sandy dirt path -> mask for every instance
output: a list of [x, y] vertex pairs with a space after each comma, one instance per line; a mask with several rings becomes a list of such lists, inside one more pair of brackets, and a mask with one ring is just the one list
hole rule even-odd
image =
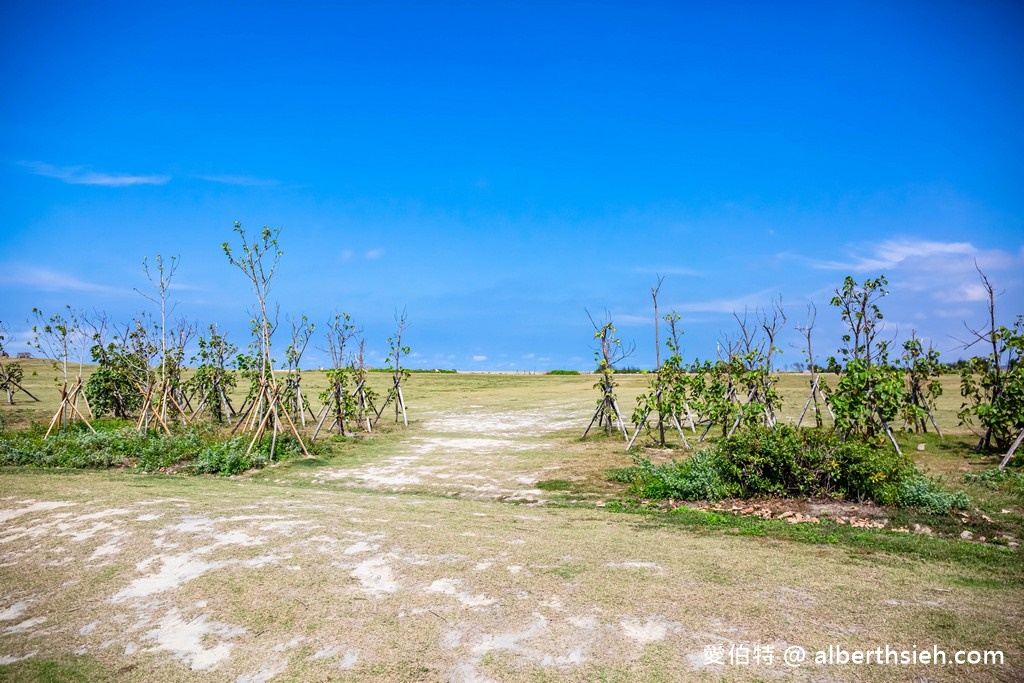
[[[645, 518], [594, 510], [522, 506], [493, 501], [313, 488], [285, 490], [245, 480], [139, 478], [100, 473], [51, 474], [21, 472], [4, 474], [5, 493], [0, 502], [0, 676], [15, 681], [32, 661], [55, 661], [87, 671], [86, 680], [198, 680], [217, 681], [396, 680], [465, 681], [596, 680], [906, 680], [907, 669], [872, 667], [856, 671], [814, 666], [791, 670], [780, 663], [741, 666], [715, 663], [715, 648], [760, 647], [779, 653], [794, 645], [818, 649], [839, 641], [847, 647], [999, 646], [1020, 663], [1019, 637], [1008, 637], [1024, 615], [1018, 595], [995, 589], [975, 592], [957, 584], [954, 572], [910, 562], [893, 566], [843, 550], [735, 537], [709, 537], [672, 528]], [[971, 670], [971, 680], [1009, 680], [1006, 667]], [[962, 670], [916, 669], [931, 680], [962, 680]]]
[[387, 456], [357, 468], [325, 468], [310, 477], [312, 483], [397, 492], [414, 492], [486, 500], [497, 500], [535, 505], [545, 503], [545, 494], [534, 486], [539, 480], [556, 477], [564, 466], [559, 463], [560, 449], [564, 449], [565, 438], [557, 439], [554, 435], [569, 430], [584, 430], [586, 423], [579, 411], [557, 401], [529, 407], [497, 411], [482, 405], [431, 411], [422, 415], [415, 433], [401, 440]]

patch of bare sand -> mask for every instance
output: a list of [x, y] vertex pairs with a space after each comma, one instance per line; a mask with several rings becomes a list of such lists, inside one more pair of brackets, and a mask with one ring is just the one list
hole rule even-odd
[[545, 441], [543, 437], [556, 431], [577, 425], [580, 417], [564, 415], [565, 406], [551, 406], [500, 412], [481, 409], [443, 411], [427, 414], [421, 430], [432, 435], [411, 435], [402, 442], [399, 453], [377, 462], [354, 468], [324, 470], [315, 476], [314, 483], [330, 482], [391, 491], [426, 490], [442, 495], [487, 500], [501, 500], [539, 504], [545, 502], [542, 491], [534, 487], [543, 472], [524, 472], [520, 453], [553, 447], [554, 441]]

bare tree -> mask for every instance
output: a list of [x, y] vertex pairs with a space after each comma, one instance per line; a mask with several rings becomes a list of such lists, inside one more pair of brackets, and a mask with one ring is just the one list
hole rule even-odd
[[806, 346], [804, 351], [810, 376], [809, 382], [810, 388], [809, 394], [797, 422], [797, 427], [801, 426], [803, 420], [809, 407], [813, 402], [815, 425], [821, 428], [823, 421], [820, 405], [824, 404], [831, 416], [831, 411], [821, 386], [821, 379], [813, 350], [812, 335], [817, 313], [815, 304], [809, 303], [807, 307], [807, 317], [804, 325], [798, 325], [795, 329], [801, 333], [805, 340]]
[[656, 286], [651, 288], [651, 293], [654, 312], [655, 352], [655, 369], [656, 377], [655, 381], [658, 386], [655, 392], [655, 409], [658, 415], [658, 431], [659, 445], [665, 447], [664, 409], [660, 381], [662, 369], [661, 365], [659, 331], [660, 321], [658, 309], [658, 301], [657, 297], [664, 282], [664, 276], [657, 276], [657, 281]]
[[[39, 308], [32, 308], [32, 314], [35, 322], [31, 327], [34, 336], [29, 344], [52, 362], [52, 367], [61, 374], [61, 402], [47, 432], [47, 437], [56, 424], [61, 431], [67, 426], [70, 417], [76, 413], [87, 425], [89, 422], [78, 408], [77, 404], [83, 388], [82, 375], [87, 349], [87, 336], [83, 330], [81, 313], [66, 305], [64, 313], [57, 313], [47, 317]], [[74, 388], [69, 386], [69, 364], [76, 355], [79, 360], [78, 374]]]
[[402, 389], [402, 382], [410, 377], [409, 371], [401, 366], [401, 358], [411, 353], [411, 348], [407, 345], [403, 345], [402, 338], [407, 325], [407, 312], [403, 309], [401, 314], [395, 313], [396, 333], [388, 339], [389, 351], [387, 366], [392, 372], [392, 386], [377, 414], [377, 420], [390, 402], [394, 402], [396, 425], [401, 415], [404, 425], [408, 425], [406, 406]]
[[135, 291], [158, 307], [159, 317], [160, 393], [158, 398], [161, 421], [167, 422], [168, 395], [169, 390], [168, 376], [167, 315], [173, 311], [174, 305], [168, 311], [168, 294], [172, 280], [179, 264], [176, 256], [172, 256], [166, 263], [161, 254], [157, 254], [155, 261], [155, 270], [151, 270], [147, 259], [143, 258], [142, 265], [146, 276], [155, 291], [155, 295], [147, 294], [136, 288]]

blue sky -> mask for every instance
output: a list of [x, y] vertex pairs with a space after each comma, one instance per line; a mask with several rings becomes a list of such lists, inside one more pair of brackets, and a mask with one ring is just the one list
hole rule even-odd
[[[661, 3], [641, 2], [395, 3], [261, 2], [75, 3], [14, 1], [0, 6], [0, 316], [21, 349], [32, 307], [99, 309], [121, 322], [152, 307], [134, 288], [146, 289], [141, 259], [178, 254], [174, 314], [224, 327], [240, 346], [247, 342], [248, 289], [220, 250], [236, 219], [249, 229], [280, 228], [284, 255], [273, 295], [284, 317], [305, 314], [322, 325], [333, 311], [349, 311], [375, 354], [384, 354], [396, 310], [408, 310], [412, 366], [496, 370], [592, 367], [593, 331], [587, 313], [612, 316], [624, 341], [638, 344], [630, 365], [654, 364], [650, 287], [664, 274], [659, 307], [680, 312], [687, 358], [714, 356], [716, 341], [737, 331], [733, 312], [765, 306], [781, 295], [791, 320], [782, 339], [784, 365], [800, 360], [796, 326], [810, 301], [819, 306], [814, 345], [823, 356], [839, 347], [840, 317], [826, 302], [845, 277], [888, 276], [887, 335], [900, 339], [914, 329], [952, 359], [966, 354], [955, 341], [984, 319], [975, 261], [1003, 293], [996, 304], [1003, 323], [1024, 309], [1024, 11], [1016, 3]], [[305, 365], [318, 365], [323, 354], [311, 348]]]

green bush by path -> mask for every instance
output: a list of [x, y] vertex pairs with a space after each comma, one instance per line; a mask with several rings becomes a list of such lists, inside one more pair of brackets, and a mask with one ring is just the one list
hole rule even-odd
[[[45, 431], [38, 425], [25, 431], [0, 435], [0, 465], [85, 469], [118, 467], [150, 472], [172, 469], [200, 474], [217, 474], [230, 475], [265, 466], [269, 461], [269, 439], [265, 439], [247, 455], [249, 438], [237, 437], [225, 440], [209, 427], [193, 426], [171, 435], [152, 430], [140, 432], [131, 424], [121, 420], [96, 420], [94, 433], [81, 423], [72, 423], [65, 431], [44, 439]], [[286, 460], [301, 454], [301, 448], [293, 436], [279, 436], [274, 460]]]
[[582, 374], [577, 370], [556, 369], [545, 372], [545, 374], [549, 375], [562, 376], [576, 376]]
[[[741, 432], [685, 460], [656, 466], [645, 458], [636, 458], [637, 469], [632, 482], [635, 493], [645, 498], [676, 498], [684, 500], [720, 500], [726, 498], [783, 497], [812, 497], [874, 502], [885, 505], [915, 508], [936, 513], [966, 508], [969, 502], [965, 494], [945, 492], [937, 482], [918, 472], [910, 460], [887, 448], [879, 448], [854, 439], [843, 441], [834, 431], [821, 429], [797, 429], [786, 425], [771, 429], [755, 428]], [[624, 480], [627, 476], [617, 472], [617, 479]]]

